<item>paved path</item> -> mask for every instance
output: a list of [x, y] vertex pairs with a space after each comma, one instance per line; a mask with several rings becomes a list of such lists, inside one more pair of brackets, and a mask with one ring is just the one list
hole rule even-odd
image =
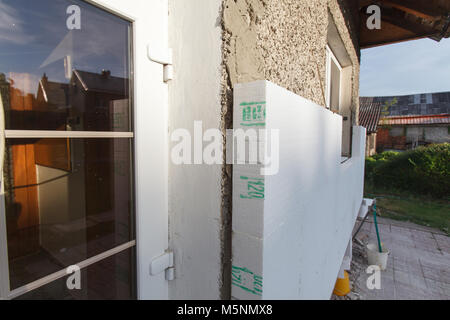
[[[419, 226], [409, 223], [404, 223], [381, 218], [379, 222], [380, 236], [384, 245], [391, 253], [388, 260], [387, 270], [381, 272], [381, 290], [369, 290], [365, 284], [369, 275], [363, 272], [357, 279], [358, 292], [361, 299], [373, 300], [388, 299], [441, 299], [450, 300], [450, 237], [437, 230]], [[372, 220], [367, 220], [357, 237], [365, 243], [370, 242], [376, 243], [375, 227]]]

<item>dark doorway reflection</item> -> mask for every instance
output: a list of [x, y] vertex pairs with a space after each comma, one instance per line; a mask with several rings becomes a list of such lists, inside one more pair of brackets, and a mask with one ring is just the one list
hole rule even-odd
[[4, 167], [5, 199], [11, 290], [19, 287], [68, 266], [79, 262], [134, 239], [133, 228], [131, 153], [131, 139], [41, 139], [7, 139], [6, 150], [6, 159]]
[[136, 298], [136, 289], [134, 285], [135, 251], [133, 247], [81, 270], [81, 282], [80, 280], [81, 289], [76, 289], [70, 290], [67, 286], [67, 280], [69, 276], [64, 277], [25, 294], [17, 298], [19, 300], [112, 300], [127, 300]]

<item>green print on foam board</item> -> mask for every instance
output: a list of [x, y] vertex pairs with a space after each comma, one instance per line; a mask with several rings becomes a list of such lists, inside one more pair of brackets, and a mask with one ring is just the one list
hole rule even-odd
[[245, 291], [258, 296], [262, 296], [263, 280], [262, 276], [255, 275], [253, 272], [246, 268], [234, 266], [232, 266], [232, 285], [233, 285], [242, 289]]
[[242, 107], [241, 121], [242, 119], [241, 126], [264, 126], [266, 118], [266, 102], [264, 101], [262, 102], [244, 102], [239, 105]]
[[259, 199], [264, 200], [264, 193], [265, 189], [264, 184], [264, 179], [262, 178], [252, 178], [244, 176], [240, 176], [240, 179], [246, 183], [247, 189], [247, 193], [245, 194], [241, 194], [240, 197], [242, 199]]

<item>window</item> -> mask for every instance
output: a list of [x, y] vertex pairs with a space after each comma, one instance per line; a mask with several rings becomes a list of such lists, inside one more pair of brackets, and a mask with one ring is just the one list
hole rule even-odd
[[420, 103], [423, 104], [427, 103], [427, 98], [425, 94], [421, 94], [420, 99]]
[[341, 97], [341, 76], [342, 68], [336, 58], [331, 49], [327, 45], [327, 85], [326, 98], [327, 108], [339, 114], [340, 109]]
[[[327, 80], [326, 85], [326, 107], [332, 111], [341, 115], [343, 120], [342, 129], [342, 156], [347, 157], [351, 157], [351, 150], [352, 118], [352, 73], [353, 71], [351, 61], [345, 49], [344, 45], [340, 41], [336, 41], [337, 35], [333, 37], [331, 36], [338, 31], [328, 34], [337, 49], [336, 49], [340, 54], [340, 60], [336, 56], [330, 46], [327, 45], [326, 50], [326, 71]], [[341, 63], [339, 61], [343, 61], [344, 65]]]
[[[38, 297], [101, 298], [131, 298], [135, 297], [134, 268], [135, 226], [133, 192], [133, 124], [131, 120], [133, 109], [132, 84], [132, 23], [80, 0], [42, 0], [38, 1], [6, 0], [1, 2], [2, 9], [9, 20], [14, 22], [8, 36], [0, 39], [0, 96], [5, 116], [5, 145], [3, 167], [3, 180], [8, 253], [6, 258], [9, 272], [9, 296], [13, 298], [28, 294]], [[66, 266], [76, 265], [87, 267], [82, 270], [82, 289], [74, 291], [60, 289]], [[70, 29], [67, 25], [67, 8], [74, 5], [80, 8], [82, 17], [80, 29]]]

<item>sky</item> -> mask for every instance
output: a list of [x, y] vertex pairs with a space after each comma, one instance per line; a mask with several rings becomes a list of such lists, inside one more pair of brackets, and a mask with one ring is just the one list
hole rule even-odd
[[[71, 69], [100, 73], [103, 69], [111, 71], [111, 75], [125, 78], [129, 77], [129, 41], [129, 30], [131, 23], [82, 1], [78, 0], [42, 0], [38, 1], [20, 0], [0, 0], [0, 73], [5, 74], [7, 78], [13, 80], [15, 87], [27, 93], [36, 94], [39, 82], [45, 73], [50, 81], [68, 83], [64, 61], [68, 55], [71, 59]], [[80, 30], [72, 30], [68, 28], [67, 21], [71, 15], [67, 13], [67, 8], [75, 2], [80, 8]]]
[[429, 39], [418, 40], [361, 50], [360, 96], [381, 96], [404, 95], [423, 93], [430, 93], [446, 91], [450, 91], [450, 39], [444, 39], [439, 42]]

